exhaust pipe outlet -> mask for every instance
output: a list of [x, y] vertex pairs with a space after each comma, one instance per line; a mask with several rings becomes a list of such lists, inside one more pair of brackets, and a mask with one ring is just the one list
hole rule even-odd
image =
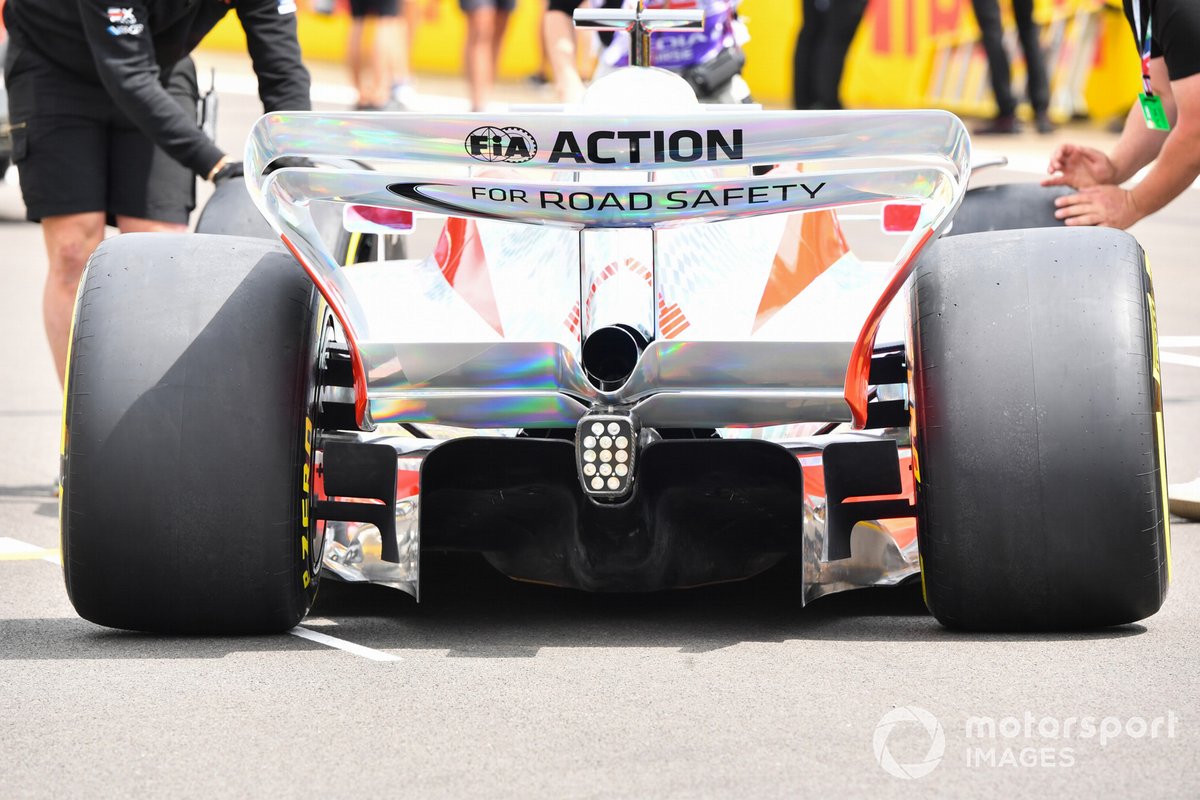
[[640, 355], [648, 343], [641, 333], [631, 327], [623, 325], [602, 327], [590, 334], [582, 345], [582, 364], [585, 372], [593, 384], [602, 391], [615, 391], [625, 382], [636, 368]]

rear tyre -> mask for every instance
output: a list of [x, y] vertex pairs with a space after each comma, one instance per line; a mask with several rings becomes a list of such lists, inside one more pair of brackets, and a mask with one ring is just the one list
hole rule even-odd
[[[229, 179], [219, 183], [201, 211], [196, 226], [196, 233], [257, 238], [277, 244], [280, 238], [267, 222], [249, 194], [246, 184], [242, 179]], [[341, 208], [336, 204], [314, 204], [312, 211], [314, 224], [335, 256], [340, 259], [347, 259], [351, 236], [343, 227]]]
[[911, 293], [913, 433], [922, 577], [927, 606], [943, 625], [967, 629], [1079, 629], [1130, 623], [1157, 612], [1169, 582], [1169, 532], [1166, 512], [1162, 414], [1151, 285], [1141, 249], [1131, 236], [1113, 230], [1064, 228], [976, 234], [937, 241], [921, 259]]
[[1066, 187], [1043, 187], [1037, 184], [1005, 184], [971, 189], [967, 192], [959, 209], [955, 214], [949, 236], [981, 232], [1064, 226], [1064, 222], [1055, 218], [1055, 201], [1058, 197], [1074, 194], [1076, 190]]
[[69, 597], [81, 616], [101, 625], [142, 631], [243, 633], [287, 630], [301, 621], [316, 594], [319, 550], [308, 511], [318, 298], [311, 283], [291, 257], [274, 244], [250, 239], [188, 235], [132, 234], [108, 240], [92, 256], [81, 290], [71, 344], [64, 437], [62, 536], [64, 572]]
[[196, 226], [196, 232], [258, 238], [276, 242], [278, 237], [254, 203], [243, 180], [231, 179], [220, 182], [200, 213]]

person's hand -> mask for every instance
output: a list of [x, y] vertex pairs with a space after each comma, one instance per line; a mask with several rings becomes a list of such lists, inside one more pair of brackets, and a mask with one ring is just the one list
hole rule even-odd
[[223, 164], [219, 165], [211, 177], [212, 183], [218, 186], [229, 180], [243, 177], [244, 173], [243, 162], [239, 161], [227, 161]]
[[1042, 181], [1042, 186], [1069, 186], [1080, 189], [1096, 186], [1116, 183], [1116, 168], [1108, 155], [1097, 149], [1071, 144], [1064, 144], [1057, 149], [1051, 157], [1048, 168], [1051, 177]]
[[1042, 181], [1042, 186], [1055, 186], [1064, 185], [1081, 189], [1101, 185], [1116, 183], [1116, 168], [1107, 154], [1094, 148], [1070, 144], [1064, 144], [1059, 147], [1051, 157], [1048, 168], [1051, 177]]
[[1069, 226], [1103, 226], [1121, 229], [1126, 229], [1139, 220], [1143, 215], [1139, 213], [1131, 191], [1112, 185], [1103, 185], [1086, 188], [1076, 194], [1058, 198], [1055, 202], [1056, 208], [1055, 216]]

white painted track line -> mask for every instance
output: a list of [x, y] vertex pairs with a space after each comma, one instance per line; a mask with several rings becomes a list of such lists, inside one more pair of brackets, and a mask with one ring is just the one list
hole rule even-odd
[[371, 660], [383, 662], [401, 661], [402, 659], [398, 656], [373, 649], [301, 627], [297, 627], [288, 632], [293, 635], [325, 646], [341, 650]]
[[1159, 336], [1159, 343], [1160, 348], [1200, 348], [1200, 336]]
[[1200, 368], [1200, 356], [1188, 355], [1165, 352], [1160, 352], [1160, 361], [1163, 363]]
[[[293, 635], [325, 646], [341, 650], [373, 661], [386, 662], [402, 661], [401, 657], [356, 644], [331, 636], [301, 627], [297, 627], [288, 632]], [[8, 537], [0, 537], [0, 561], [41, 560], [61, 566], [60, 551], [56, 548], [44, 548]], [[316, 625], [334, 625], [333, 621], [322, 618], [314, 618], [312, 623]]]
[[0, 561], [33, 560], [41, 560], [61, 566], [61, 558], [58, 548], [44, 548], [7, 537], [0, 537]]

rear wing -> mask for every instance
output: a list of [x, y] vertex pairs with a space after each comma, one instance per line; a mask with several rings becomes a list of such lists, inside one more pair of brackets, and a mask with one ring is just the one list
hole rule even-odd
[[[966, 190], [971, 160], [969, 136], [958, 117], [942, 111], [814, 112], [742, 110], [726, 106], [669, 115], [608, 116], [595, 113], [528, 112], [483, 116], [477, 114], [279, 113], [263, 116], [253, 128], [245, 153], [246, 181], [256, 204], [305, 268], [336, 313], [351, 340], [370, 338], [370, 324], [313, 221], [312, 202], [327, 202], [575, 229], [653, 228], [893, 201], [920, 203], [916, 226], [901, 249], [889, 289], [893, 297], [908, 275], [921, 248], [948, 225]], [[300, 157], [321, 162], [362, 162], [363, 169], [304, 167], [270, 168], [277, 159]], [[804, 172], [765, 174], [772, 166], [802, 163]], [[862, 331], [869, 351], [879, 319]]]

